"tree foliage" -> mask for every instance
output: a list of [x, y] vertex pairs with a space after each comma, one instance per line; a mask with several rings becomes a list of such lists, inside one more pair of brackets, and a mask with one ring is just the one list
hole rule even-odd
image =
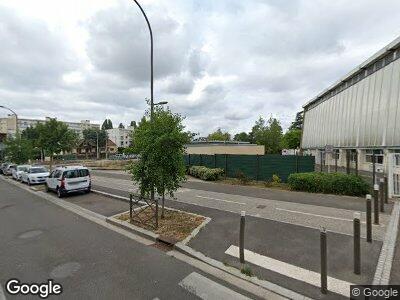
[[251, 138], [256, 144], [265, 146], [265, 154], [277, 154], [281, 152], [282, 128], [279, 121], [275, 118], [271, 117], [266, 121], [260, 116], [258, 120], [255, 123], [250, 134]]
[[26, 138], [21, 136], [18, 136], [14, 138], [7, 138], [5, 142], [5, 154], [9, 160], [17, 164], [22, 164], [27, 162], [34, 157], [36, 153], [33, 146], [32, 142]]
[[118, 127], [118, 128], [123, 129], [126, 127], [122, 124], [124, 123], [120, 123]]
[[103, 130], [113, 129], [113, 125], [111, 120], [110, 119], [106, 119], [103, 123], [101, 127], [102, 131]]
[[[160, 195], [167, 193], [171, 195], [179, 188], [181, 183], [185, 180], [185, 164], [183, 158], [185, 150], [185, 146], [190, 140], [188, 133], [184, 131], [184, 127], [182, 123], [183, 119], [181, 115], [172, 113], [169, 109], [165, 109], [161, 107], [156, 107], [154, 112], [153, 123], [149, 119], [143, 118], [133, 134], [133, 148], [134, 152], [140, 154], [140, 160], [130, 166], [130, 172], [134, 181], [138, 182], [140, 191], [143, 196], [148, 196], [154, 187], [155, 192]], [[149, 112], [145, 115], [149, 118]]]
[[301, 130], [303, 126], [303, 121], [304, 117], [303, 115], [303, 111], [297, 113], [294, 121], [289, 128], [289, 130], [292, 130], [297, 129]]
[[300, 146], [301, 139], [301, 135], [302, 131], [299, 129], [290, 129], [292, 130], [288, 130], [284, 135], [282, 141], [282, 147], [286, 149], [298, 149]]
[[242, 133], [235, 134], [235, 135], [233, 139], [234, 141], [247, 142], [251, 142], [251, 138], [249, 134], [245, 132], [240, 132]]
[[223, 132], [219, 127], [216, 131], [208, 135], [208, 140], [211, 141], [230, 141], [231, 139], [231, 135], [227, 132]]
[[106, 146], [106, 142], [108, 138], [108, 134], [107, 134], [106, 130], [102, 129], [100, 130], [93, 128], [88, 128], [83, 131], [83, 139], [85, 143], [94, 144], [92, 145], [97, 145], [97, 137], [98, 135], [99, 147], [104, 147]]

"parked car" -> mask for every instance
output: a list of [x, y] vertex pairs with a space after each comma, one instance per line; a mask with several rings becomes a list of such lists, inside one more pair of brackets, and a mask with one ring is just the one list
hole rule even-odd
[[55, 191], [58, 197], [60, 198], [69, 193], [81, 191], [88, 193], [91, 191], [91, 179], [89, 169], [85, 167], [81, 166], [64, 166], [60, 167], [57, 167], [52, 171], [50, 175], [46, 180], [46, 191]]
[[4, 174], [5, 169], [7, 168], [10, 163], [6, 162], [5, 162], [1, 164], [0, 167], [0, 174]]
[[30, 166], [32, 167], [28, 168], [27, 172], [23, 172], [21, 175], [21, 182], [25, 182], [29, 185], [36, 184], [41, 184], [46, 182], [46, 178], [50, 175], [48, 171], [45, 167], [41, 166]]
[[17, 166], [18, 165], [12, 164], [8, 164], [6, 168], [3, 170], [3, 174], [7, 176], [11, 176], [14, 169], [15, 170]]
[[12, 174], [13, 179], [20, 181], [21, 180], [21, 176], [23, 173], [28, 171], [28, 169], [32, 166], [28, 165], [17, 165], [16, 169], [13, 169]]

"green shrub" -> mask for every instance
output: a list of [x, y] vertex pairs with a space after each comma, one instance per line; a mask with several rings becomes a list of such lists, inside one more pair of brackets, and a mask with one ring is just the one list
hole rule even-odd
[[208, 181], [213, 181], [218, 180], [220, 176], [224, 173], [224, 170], [219, 168], [209, 168], [202, 166], [193, 166], [189, 168], [189, 174], [200, 179]]
[[369, 186], [367, 182], [359, 176], [351, 174], [333, 173], [309, 172], [311, 173], [301, 173], [291, 174], [288, 179], [288, 184], [292, 190], [303, 191], [317, 193], [324, 193], [355, 196], [362, 196], [369, 193]]
[[278, 176], [279, 175], [273, 174], [272, 178], [272, 182], [275, 183], [281, 183], [282, 182], [280, 177]]
[[240, 170], [238, 170], [235, 175], [237, 176], [235, 176], [240, 182], [240, 183], [245, 185], [249, 183], [250, 179]]

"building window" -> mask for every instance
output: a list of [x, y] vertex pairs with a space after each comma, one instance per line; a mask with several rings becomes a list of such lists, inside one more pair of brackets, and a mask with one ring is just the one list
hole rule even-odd
[[366, 162], [372, 163], [373, 161], [373, 152], [375, 152], [375, 162], [378, 164], [383, 164], [383, 158], [384, 156], [382, 148], [377, 150], [366, 150]]

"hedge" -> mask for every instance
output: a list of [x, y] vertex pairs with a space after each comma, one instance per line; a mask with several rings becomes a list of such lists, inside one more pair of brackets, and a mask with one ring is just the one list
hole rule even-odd
[[370, 189], [368, 183], [360, 177], [352, 174], [332, 173], [311, 172], [309, 173], [301, 173], [291, 174], [288, 179], [288, 184], [292, 190], [303, 191], [315, 193], [324, 193], [355, 196], [363, 196], [369, 193]]
[[218, 179], [224, 172], [224, 170], [219, 168], [209, 168], [201, 166], [193, 166], [189, 168], [189, 174], [200, 179], [208, 181], [214, 181]]

